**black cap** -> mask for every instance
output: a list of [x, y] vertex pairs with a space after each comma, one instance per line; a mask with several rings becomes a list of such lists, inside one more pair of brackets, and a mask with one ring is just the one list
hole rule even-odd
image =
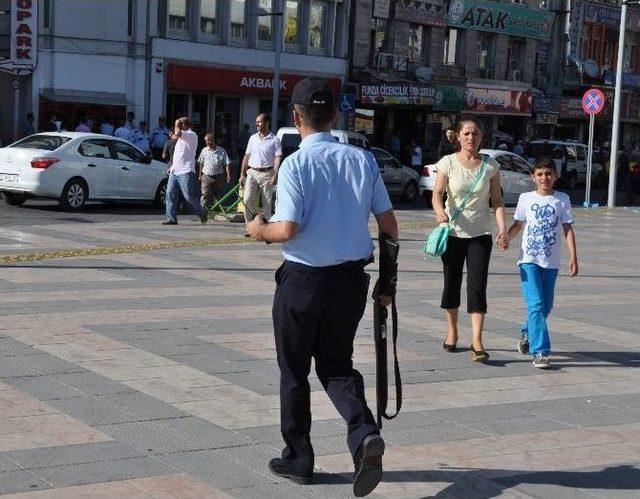
[[329, 85], [328, 80], [316, 77], [309, 77], [302, 80], [296, 84], [293, 90], [291, 100], [293, 104], [308, 105], [334, 106], [334, 98], [333, 93]]

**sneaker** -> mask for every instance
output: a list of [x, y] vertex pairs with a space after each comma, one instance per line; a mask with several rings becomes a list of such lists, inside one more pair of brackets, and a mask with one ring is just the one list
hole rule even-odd
[[200, 214], [200, 221], [202, 225], [205, 225], [207, 223], [208, 219], [208, 215], [206, 211], [203, 211], [201, 216]]
[[353, 483], [353, 492], [356, 497], [363, 497], [369, 494], [376, 488], [382, 477], [382, 457], [385, 445], [382, 437], [376, 434], [369, 434], [363, 441], [354, 459], [355, 469]]
[[269, 463], [269, 468], [271, 472], [277, 476], [288, 479], [300, 485], [306, 485], [311, 483], [312, 479], [312, 474], [306, 475], [301, 475], [292, 469], [285, 459], [281, 458], [273, 458]]
[[517, 347], [519, 352], [523, 355], [528, 355], [529, 353], [529, 343], [528, 338], [526, 334], [522, 334], [522, 336], [518, 343]]
[[534, 367], [541, 369], [546, 369], [550, 367], [550, 364], [547, 356], [538, 353], [534, 355], [533, 363]]
[[171, 219], [162, 221], [162, 225], [176, 225], [179, 223], [175, 220], [169, 220]]

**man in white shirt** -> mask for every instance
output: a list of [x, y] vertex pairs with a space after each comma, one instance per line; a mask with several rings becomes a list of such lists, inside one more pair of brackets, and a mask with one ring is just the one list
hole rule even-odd
[[196, 192], [196, 152], [198, 141], [196, 133], [191, 130], [191, 124], [189, 118], [183, 117], [176, 120], [174, 130], [174, 135], [177, 140], [173, 154], [172, 163], [169, 172], [166, 194], [166, 217], [162, 225], [177, 225], [177, 215], [179, 196], [178, 191], [181, 192], [186, 202], [200, 219], [203, 226], [207, 221], [207, 215], [200, 205]]
[[411, 167], [419, 173], [421, 173], [422, 168], [422, 152], [421, 147], [417, 144], [415, 140], [411, 140]]
[[282, 157], [282, 149], [279, 139], [270, 132], [271, 124], [271, 117], [266, 113], [260, 113], [256, 119], [257, 133], [250, 137], [242, 163], [240, 178], [240, 183], [244, 185], [244, 196], [243, 201], [245, 208], [245, 222], [250, 222], [258, 212], [258, 200], [262, 201], [262, 212], [266, 219], [270, 218], [272, 213], [271, 206], [273, 187], [277, 180], [277, 173]]
[[201, 205], [206, 211], [210, 207], [215, 200], [221, 197], [225, 183], [231, 183], [231, 164], [226, 150], [216, 144], [214, 134], [212, 133], [207, 133], [204, 138], [206, 145], [202, 150], [198, 158], [197, 162], [200, 168], [199, 178], [201, 183]]

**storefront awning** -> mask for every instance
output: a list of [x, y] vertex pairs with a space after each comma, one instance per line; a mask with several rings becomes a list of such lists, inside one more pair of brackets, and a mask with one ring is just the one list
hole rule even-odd
[[58, 102], [79, 103], [100, 105], [123, 106], [132, 106], [131, 102], [127, 100], [125, 94], [105, 92], [82, 91], [72, 90], [64, 90], [47, 88], [41, 90], [41, 97], [51, 101]]

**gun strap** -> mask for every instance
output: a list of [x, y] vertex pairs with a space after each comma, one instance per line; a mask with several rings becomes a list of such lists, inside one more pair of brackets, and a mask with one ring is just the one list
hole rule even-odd
[[[396, 393], [396, 412], [392, 415], [387, 414], [386, 407], [386, 401], [385, 399], [384, 410], [381, 415], [386, 419], [390, 420], [394, 418], [399, 414], [402, 404], [402, 388], [400, 371], [397, 353], [398, 322], [395, 295], [392, 298], [391, 310], [392, 330], [393, 353], [394, 357], [394, 369]], [[385, 367], [385, 375], [386, 373], [386, 365]], [[387, 381], [385, 378], [385, 384]]]

